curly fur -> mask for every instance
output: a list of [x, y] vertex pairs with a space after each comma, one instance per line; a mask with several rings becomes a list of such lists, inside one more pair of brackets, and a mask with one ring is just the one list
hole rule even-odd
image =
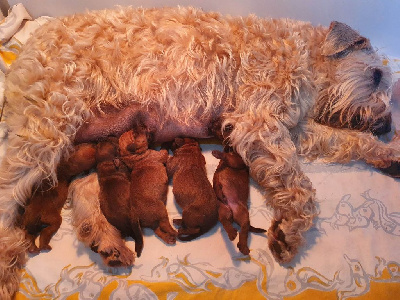
[[[380, 58], [369, 45], [369, 41], [342, 24], [334, 22], [330, 28], [315, 27], [308, 23], [284, 19], [272, 20], [251, 16], [243, 18], [225, 17], [217, 13], [179, 7], [180, 8], [144, 9], [122, 8], [76, 15], [52, 21], [40, 28], [28, 42], [7, 75], [5, 87], [7, 121], [11, 129], [6, 157], [0, 168], [0, 230], [6, 233], [0, 237], [0, 247], [15, 255], [0, 258], [0, 272], [3, 294], [13, 294], [17, 288], [17, 270], [23, 263], [24, 239], [13, 227], [18, 205], [23, 205], [34, 187], [46, 178], [56, 182], [56, 168], [61, 158], [68, 155], [72, 143], [100, 139], [111, 134], [118, 135], [128, 130], [138, 113], [144, 113], [148, 126], [153, 128], [155, 141], [161, 142], [178, 136], [207, 137], [209, 124], [222, 116], [224, 125], [234, 128], [228, 137], [232, 147], [238, 152], [249, 167], [252, 176], [266, 192], [268, 203], [274, 208], [275, 216], [268, 234], [271, 251], [279, 262], [290, 261], [304, 242], [303, 233], [311, 227], [316, 214], [315, 193], [309, 180], [299, 167], [298, 155], [314, 158], [322, 155], [332, 162], [359, 159], [398, 176], [399, 149], [394, 145], [386, 145], [364, 131], [382, 133], [389, 129], [390, 70], [380, 65]], [[12, 238], [16, 243], [7, 243]]]
[[71, 183], [68, 198], [70, 199], [72, 208], [72, 218], [73, 226], [77, 234], [78, 239], [91, 248], [100, 254], [103, 260], [104, 264], [112, 267], [119, 266], [129, 266], [133, 265], [135, 254], [127, 247], [118, 230], [110, 224], [101, 212], [99, 199], [100, 187], [97, 174], [93, 173], [83, 178], [78, 179]]

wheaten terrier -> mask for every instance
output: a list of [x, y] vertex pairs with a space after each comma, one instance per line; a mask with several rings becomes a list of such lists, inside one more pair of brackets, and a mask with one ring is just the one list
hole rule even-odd
[[4, 299], [18, 289], [18, 270], [24, 263], [25, 242], [23, 232], [13, 226], [18, 206], [25, 203], [34, 188], [44, 179], [52, 179], [55, 185], [57, 163], [71, 151], [73, 142], [92, 141], [111, 134], [117, 135], [127, 130], [138, 115], [144, 116], [148, 126], [153, 128], [155, 140], [159, 142], [178, 136], [207, 137], [209, 124], [220, 117], [233, 129], [229, 137], [231, 145], [242, 157], [250, 169], [250, 174], [266, 192], [266, 198], [276, 214], [268, 234], [270, 249], [279, 262], [290, 261], [304, 241], [303, 233], [310, 228], [316, 215], [315, 192], [310, 181], [299, 167], [299, 154], [311, 158], [322, 157], [331, 162], [347, 162], [353, 159], [363, 160], [394, 175], [398, 175], [399, 150], [394, 145], [381, 143], [371, 133], [384, 133], [390, 129], [391, 117], [389, 106], [391, 79], [390, 70], [384, 66], [367, 39], [342, 23], [334, 22], [327, 28], [291, 20], [270, 20], [251, 16], [243, 18], [227, 17], [191, 8], [142, 9], [124, 8], [76, 15], [52, 21], [37, 30], [7, 74], [5, 87], [7, 120], [10, 130], [7, 154], [1, 165], [0, 222], [0, 298]]

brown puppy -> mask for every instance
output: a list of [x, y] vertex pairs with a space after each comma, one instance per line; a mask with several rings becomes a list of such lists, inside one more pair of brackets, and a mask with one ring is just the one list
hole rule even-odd
[[232, 225], [233, 221], [240, 225], [239, 241], [237, 245], [241, 253], [247, 255], [250, 251], [247, 244], [248, 236], [248, 231], [259, 233], [267, 232], [260, 228], [256, 228], [250, 225], [249, 214], [247, 204], [249, 193], [249, 173], [248, 168], [240, 156], [226, 147], [226, 151], [222, 152], [217, 150], [212, 151], [212, 155], [220, 160], [219, 164], [214, 174], [213, 181], [213, 187], [219, 202], [218, 211], [219, 219], [228, 234], [230, 240], [235, 240], [238, 231]]
[[205, 166], [206, 162], [197, 141], [190, 138], [176, 138], [172, 145], [174, 156], [169, 158], [167, 164], [167, 171], [169, 176], [173, 176], [173, 193], [177, 202], [182, 209], [182, 219], [174, 219], [174, 224], [180, 227], [178, 231], [178, 238], [181, 240], [191, 240], [210, 230], [217, 222], [218, 218], [217, 203], [217, 199], [210, 182], [207, 177]]
[[110, 139], [98, 143], [96, 152], [97, 170], [100, 188], [100, 193], [99, 198], [101, 210], [109, 223], [116, 227], [120, 231], [123, 236], [129, 236], [135, 239], [135, 250], [139, 258], [143, 248], [143, 235], [140, 226], [138, 217], [134, 205], [131, 201], [131, 187], [128, 167], [118, 158], [118, 139]]
[[[58, 183], [54, 188], [49, 180], [44, 180], [43, 182], [33, 194], [33, 196], [26, 207], [21, 219], [21, 227], [25, 229], [27, 239], [30, 243], [28, 250], [31, 253], [37, 253], [43, 250], [51, 250], [49, 243], [52, 237], [62, 224], [61, 210], [67, 198], [68, 192], [68, 187], [72, 177], [90, 169], [95, 166], [95, 146], [92, 144], [81, 144], [76, 146], [74, 152], [67, 161], [61, 162], [57, 170]], [[40, 234], [39, 247], [36, 246], [35, 240]]]
[[175, 244], [177, 233], [170, 224], [166, 208], [168, 185], [168, 178], [165, 166], [169, 153], [165, 150], [157, 151], [148, 149], [148, 142], [149, 136], [147, 130], [140, 126], [135, 126], [135, 128], [121, 135], [119, 142], [120, 153], [122, 159], [131, 170], [131, 200], [139, 217], [141, 226], [151, 228], [163, 240], [168, 244]]

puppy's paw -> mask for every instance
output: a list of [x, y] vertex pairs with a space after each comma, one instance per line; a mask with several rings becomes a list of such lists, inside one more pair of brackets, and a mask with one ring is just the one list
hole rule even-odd
[[233, 227], [226, 228], [224, 227], [226, 231], [228, 234], [229, 239], [232, 241], [237, 237], [237, 229]]
[[237, 244], [237, 246], [239, 250], [242, 254], [247, 255], [250, 253], [250, 249], [248, 247], [247, 243], [244, 243], [240, 241]]
[[400, 162], [394, 161], [392, 161], [390, 165], [388, 167], [384, 168], [379, 168], [380, 171], [385, 174], [392, 177], [396, 178], [400, 178]]
[[288, 221], [284, 219], [278, 220], [273, 220], [270, 228], [268, 231], [268, 244], [271, 251], [276, 260], [280, 263], [285, 263], [290, 262], [297, 253], [299, 247], [303, 244], [304, 240], [299, 231], [292, 228], [292, 224]]
[[40, 253], [40, 249], [33, 243], [31, 243], [28, 248], [28, 252], [32, 254], [36, 254]]
[[39, 250], [42, 251], [48, 251], [52, 250], [52, 247], [48, 244], [44, 244], [46, 245], [40, 245]]
[[169, 232], [165, 232], [160, 229], [161, 228], [156, 228], [155, 231], [156, 235], [157, 235], [166, 243], [171, 245], [176, 243], [176, 241], [178, 233], [175, 231], [170, 230]]
[[183, 226], [182, 225], [182, 219], [173, 219], [173, 224], [177, 227]]

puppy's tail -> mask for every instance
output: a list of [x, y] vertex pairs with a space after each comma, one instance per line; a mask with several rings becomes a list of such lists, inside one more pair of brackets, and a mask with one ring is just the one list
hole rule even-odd
[[250, 232], [257, 233], [263, 233], [267, 232], [267, 230], [260, 228], [254, 227], [250, 225], [249, 230]]
[[204, 233], [198, 226], [198, 228], [179, 230], [178, 233], [178, 239], [181, 241], [190, 241], [202, 235]]
[[20, 278], [20, 269], [22, 269], [27, 260], [26, 251], [28, 247], [28, 243], [26, 241], [24, 232], [18, 228], [8, 228], [0, 227], [0, 299], [12, 299], [14, 294], [18, 291]]

